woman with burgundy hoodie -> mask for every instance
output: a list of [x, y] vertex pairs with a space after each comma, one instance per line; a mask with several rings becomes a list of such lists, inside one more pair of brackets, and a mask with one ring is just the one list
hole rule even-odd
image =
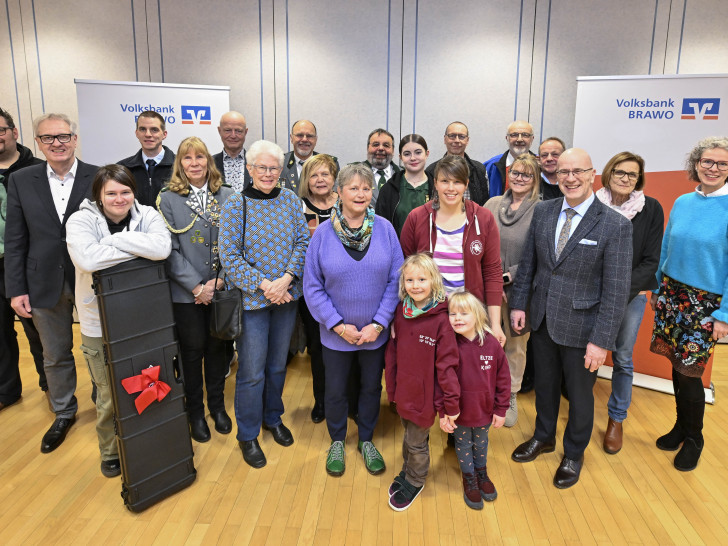
[[435, 191], [433, 200], [413, 210], [407, 217], [400, 236], [400, 242], [405, 256], [421, 252], [428, 252], [433, 258], [443, 276], [445, 289], [448, 296], [460, 291], [467, 290], [485, 303], [494, 337], [503, 345], [506, 339], [501, 327], [501, 307], [503, 284], [500, 254], [500, 238], [495, 220], [491, 212], [464, 197], [469, 180], [469, 168], [467, 162], [460, 156], [447, 156], [438, 162], [435, 172]]
[[449, 322], [456, 333], [460, 362], [457, 368], [457, 374], [461, 390], [460, 397], [459, 415], [456, 420], [440, 412], [440, 428], [446, 432], [454, 432], [456, 454], [462, 471], [465, 503], [473, 509], [483, 509], [483, 500], [490, 501], [496, 500], [497, 492], [487, 473], [488, 430], [491, 424], [495, 429], [503, 426], [510, 399], [510, 369], [504, 352], [499, 343], [490, 333], [483, 304], [469, 292], [455, 294], [449, 299]]
[[392, 336], [388, 344], [385, 356], [385, 370], [387, 394], [390, 402], [395, 402], [404, 428], [402, 471], [395, 478], [389, 490], [389, 506], [396, 511], [406, 510], [423, 489], [429, 466], [429, 431], [439, 410], [454, 421], [458, 415], [459, 390], [456, 371], [458, 356], [454, 333], [449, 325], [445, 292], [442, 279], [434, 260], [425, 254], [415, 254], [406, 259], [401, 269], [399, 288], [400, 303], [395, 311]]

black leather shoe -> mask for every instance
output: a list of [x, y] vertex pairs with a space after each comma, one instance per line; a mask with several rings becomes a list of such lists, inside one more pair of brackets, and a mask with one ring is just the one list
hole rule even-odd
[[282, 423], [274, 427], [271, 427], [263, 423], [262, 428], [271, 432], [275, 441], [279, 444], [286, 447], [292, 445], [294, 441], [293, 437], [289, 429]]
[[222, 411], [211, 413], [211, 416], [215, 424], [215, 430], [222, 434], [229, 434], [232, 430], [232, 423], [231, 419], [224, 409]]
[[322, 422], [325, 418], [325, 412], [323, 404], [316, 402], [311, 412], [311, 419], [314, 423], [318, 423]]
[[242, 452], [245, 462], [253, 468], [263, 468], [267, 463], [265, 455], [260, 447], [257, 439], [247, 441], [239, 441], [239, 446]]
[[53, 424], [43, 437], [41, 447], [41, 453], [50, 453], [62, 444], [68, 432], [68, 431], [75, 421], [75, 415], [70, 418], [56, 418]]
[[561, 489], [565, 489], [570, 487], [577, 483], [579, 479], [580, 473], [583, 463], [583, 456], [578, 460], [574, 460], [564, 457], [561, 462], [554, 476], [553, 482], [556, 487]]
[[110, 478], [118, 476], [121, 474], [120, 463], [119, 459], [111, 459], [113, 460], [101, 461], [101, 472], [105, 477]]
[[514, 461], [523, 463], [535, 460], [540, 454], [553, 452], [555, 449], [555, 442], [542, 442], [533, 437], [517, 447], [512, 454], [512, 458]]
[[203, 416], [200, 418], [190, 419], [190, 429], [192, 438], [199, 443], [203, 443], [209, 441], [211, 437], [211, 434], [208, 426]]

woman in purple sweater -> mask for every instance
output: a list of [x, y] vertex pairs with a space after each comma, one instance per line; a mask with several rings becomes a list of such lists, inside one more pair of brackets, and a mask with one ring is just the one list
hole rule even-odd
[[330, 475], [339, 476], [345, 471], [344, 442], [347, 430], [347, 382], [352, 363], [358, 360], [360, 371], [360, 389], [358, 409], [358, 448], [370, 473], [379, 474], [385, 470], [384, 460], [372, 442], [374, 428], [378, 420], [385, 347], [388, 336], [388, 328], [398, 301], [398, 278], [403, 256], [395, 230], [387, 220], [375, 215], [371, 204], [373, 181], [372, 170], [365, 165], [353, 164], [343, 168], [337, 179], [339, 199], [334, 207], [331, 219], [324, 222], [315, 231], [307, 251], [304, 274], [304, 296], [312, 316], [319, 322], [325, 371], [325, 415], [332, 442], [326, 462], [326, 470]]

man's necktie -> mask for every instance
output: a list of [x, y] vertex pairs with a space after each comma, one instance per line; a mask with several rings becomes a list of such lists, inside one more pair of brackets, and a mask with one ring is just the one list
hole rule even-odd
[[377, 185], [378, 189], [381, 189], [384, 184], [386, 183], [385, 172], [385, 171], [380, 169], [376, 171], [376, 172], [379, 178], [377, 180]]
[[155, 160], [153, 159], [147, 159], [146, 162], [148, 174], [149, 179], [151, 180], [152, 178], [153, 172], [155, 168], [156, 164]]
[[571, 228], [572, 219], [576, 213], [575, 209], [567, 208], [565, 210], [566, 216], [566, 220], [563, 225], [561, 230], [559, 236], [556, 249], [556, 259], [558, 259], [561, 253], [565, 247], [568, 241]]

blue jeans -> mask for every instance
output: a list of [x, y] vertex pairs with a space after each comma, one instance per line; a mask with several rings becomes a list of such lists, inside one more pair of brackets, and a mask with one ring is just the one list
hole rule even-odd
[[242, 319], [243, 333], [236, 341], [239, 359], [239, 365], [236, 377], [235, 412], [238, 427], [237, 440], [242, 441], [250, 441], [258, 437], [262, 423], [274, 427], [282, 423], [281, 418], [284, 411], [282, 396], [286, 371], [286, 359], [296, 317], [297, 301], [281, 305], [274, 305], [258, 310], [244, 310]]
[[616, 340], [616, 346], [612, 354], [613, 367], [612, 384], [612, 392], [608, 402], [608, 414], [611, 419], [617, 422], [622, 422], [627, 416], [627, 411], [631, 402], [633, 374], [633, 365], [632, 354], [640, 326], [645, 310], [647, 299], [644, 294], [639, 294], [628, 303]]

